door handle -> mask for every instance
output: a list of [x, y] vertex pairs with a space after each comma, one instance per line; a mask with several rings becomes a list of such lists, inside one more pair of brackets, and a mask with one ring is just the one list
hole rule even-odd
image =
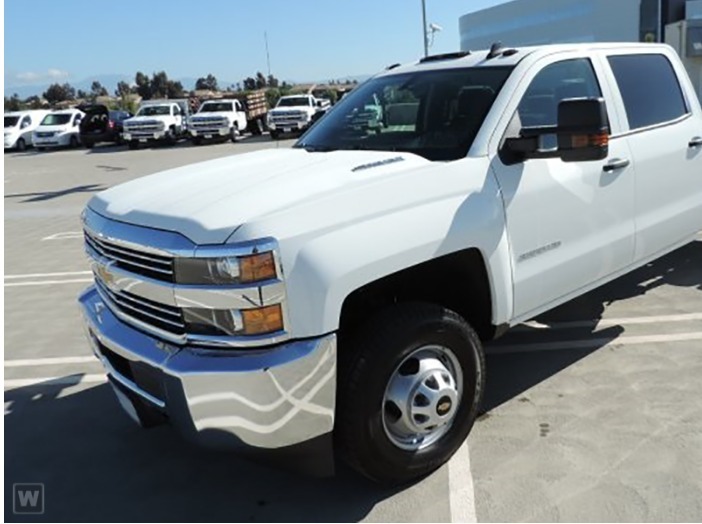
[[603, 166], [603, 171], [609, 173], [618, 170], [623, 169], [629, 166], [630, 162], [628, 159], [623, 159], [615, 158]]
[[692, 138], [688, 144], [689, 148], [694, 148], [701, 147], [702, 145], [702, 137], [697, 136], [697, 137]]

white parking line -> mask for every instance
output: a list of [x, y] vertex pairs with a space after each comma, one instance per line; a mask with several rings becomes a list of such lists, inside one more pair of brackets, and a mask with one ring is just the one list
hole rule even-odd
[[702, 332], [685, 333], [662, 335], [632, 336], [624, 336], [616, 338], [592, 338], [588, 339], [513, 345], [495, 346], [487, 346], [485, 351], [489, 354], [504, 354], [554, 350], [581, 349], [612, 346], [621, 346], [676, 342], [698, 340], [702, 340]]
[[96, 357], [90, 356], [74, 356], [70, 357], [54, 357], [31, 359], [24, 359], [4, 360], [4, 368], [15, 367], [23, 367], [49, 365], [71, 364], [86, 363], [99, 363]]
[[83, 239], [83, 231], [69, 231], [67, 232], [62, 232], [58, 233], [42, 238], [42, 241], [51, 240], [76, 239]]
[[95, 383], [102, 383], [106, 382], [106, 375], [102, 374], [88, 374], [80, 376], [44, 377], [38, 378], [16, 379], [4, 380], [4, 390], [11, 389], [34, 386], [72, 385]]
[[468, 522], [473, 523], [477, 522], [477, 518], [475, 504], [475, 497], [473, 479], [470, 467], [470, 457], [467, 441], [465, 441], [451, 459], [448, 464], [449, 488], [449, 502], [451, 522]]
[[5, 283], [4, 287], [35, 286], [46, 285], [67, 284], [72, 283], [86, 283], [93, 282], [93, 279], [68, 279], [66, 280], [53, 280], [37, 281], [21, 282]]
[[574, 321], [547, 323], [543, 323], [536, 321], [530, 321], [514, 327], [511, 331], [518, 332], [527, 331], [535, 329], [547, 330], [552, 330], [597, 327], [607, 327], [625, 324], [631, 325], [640, 324], [675, 322], [682, 322], [698, 320], [702, 320], [702, 313], [692, 313], [686, 314], [659, 316], [634, 317], [607, 319]]
[[4, 280], [13, 279], [28, 279], [32, 278], [55, 277], [66, 276], [87, 275], [93, 273], [90, 271], [74, 271], [72, 272], [66, 272], [44, 273], [23, 274], [17, 275], [4, 275]]

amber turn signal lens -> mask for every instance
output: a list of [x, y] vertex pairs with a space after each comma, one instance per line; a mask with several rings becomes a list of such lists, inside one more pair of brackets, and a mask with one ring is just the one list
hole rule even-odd
[[243, 283], [247, 283], [271, 279], [276, 277], [276, 270], [274, 257], [272, 252], [266, 252], [249, 256], [239, 258], [240, 272], [239, 280]]
[[255, 309], [241, 310], [244, 327], [244, 331], [246, 335], [264, 334], [283, 330], [283, 325], [282, 310], [280, 304]]

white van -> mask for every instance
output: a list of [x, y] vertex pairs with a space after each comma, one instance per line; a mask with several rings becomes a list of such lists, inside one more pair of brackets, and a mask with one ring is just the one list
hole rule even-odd
[[38, 150], [42, 150], [48, 147], [67, 146], [76, 147], [80, 144], [79, 129], [79, 125], [84, 115], [83, 112], [77, 109], [67, 109], [63, 110], [53, 111], [46, 115], [34, 132], [32, 136], [34, 147]]
[[38, 126], [42, 120], [49, 112], [48, 110], [30, 110], [26, 111], [9, 112], [4, 114], [4, 149], [16, 149], [21, 152], [27, 147], [32, 145], [32, 136], [33, 132]]

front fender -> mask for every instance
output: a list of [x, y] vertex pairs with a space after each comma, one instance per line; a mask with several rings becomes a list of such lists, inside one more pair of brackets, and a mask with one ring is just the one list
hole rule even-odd
[[357, 289], [381, 278], [429, 260], [470, 248], [477, 248], [483, 257], [490, 285], [494, 326], [508, 322], [512, 312], [512, 286], [509, 250], [499, 189], [485, 165], [485, 176], [479, 187], [467, 188], [465, 172], [459, 175], [466, 190], [393, 211], [369, 216], [361, 220], [301, 237], [292, 242], [281, 241], [287, 286], [291, 334], [295, 337], [307, 337], [338, 330], [342, 306], [347, 296]]

